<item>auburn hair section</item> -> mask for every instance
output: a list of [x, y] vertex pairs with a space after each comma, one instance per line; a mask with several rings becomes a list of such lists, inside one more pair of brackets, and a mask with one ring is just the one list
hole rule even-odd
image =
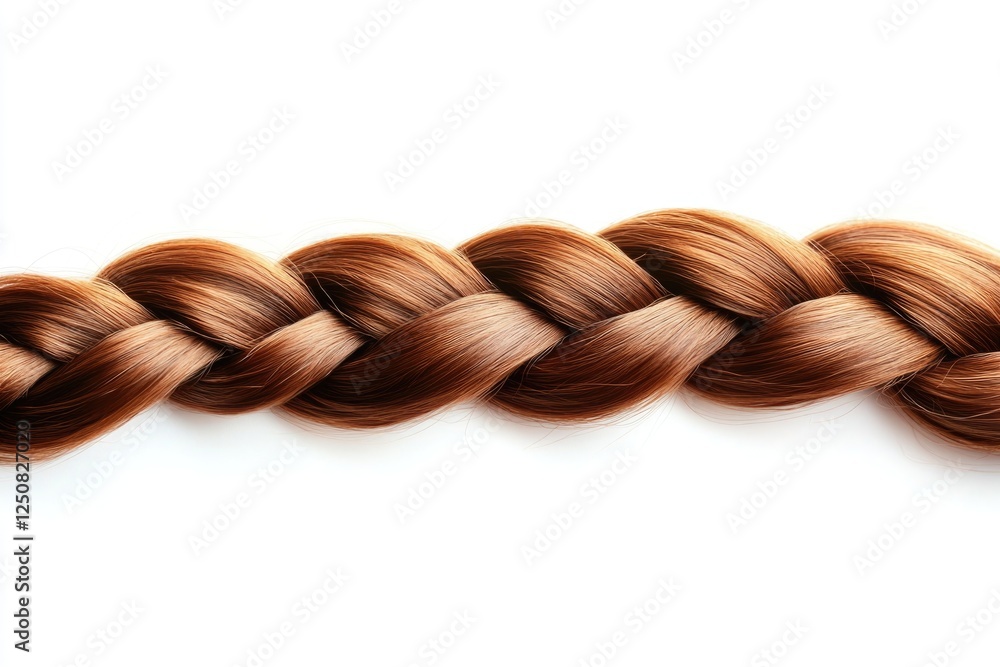
[[274, 409], [330, 427], [360, 429], [404, 423], [460, 402], [481, 401], [522, 417], [551, 423], [596, 422], [682, 389], [739, 408], [778, 408], [809, 403], [861, 390], [878, 392], [920, 425], [948, 442], [975, 449], [1000, 446], [1000, 256], [995, 250], [938, 228], [894, 221], [861, 221], [838, 224], [801, 241], [736, 215], [706, 210], [672, 209], [645, 213], [594, 234], [546, 221], [512, 225], [477, 236], [454, 250], [403, 235], [354, 235], [320, 241], [276, 261], [228, 243], [209, 239], [172, 240], [143, 247], [121, 257], [88, 281], [22, 273], [0, 276], [0, 463], [14, 463], [19, 425], [29, 424], [33, 460], [52, 458], [104, 434], [164, 400], [191, 410], [222, 414]]

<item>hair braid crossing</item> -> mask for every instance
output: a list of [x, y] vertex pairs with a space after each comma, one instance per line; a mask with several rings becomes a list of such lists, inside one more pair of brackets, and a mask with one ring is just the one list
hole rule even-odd
[[950, 442], [975, 448], [1000, 445], [1000, 256], [990, 248], [932, 227], [889, 221], [842, 223], [799, 242], [750, 220], [707, 210], [663, 210], [630, 218], [595, 235], [553, 224], [522, 224], [484, 233], [452, 251], [413, 237], [360, 234], [321, 241], [275, 262], [239, 247], [206, 238], [153, 244], [122, 256], [89, 281], [21, 273], [0, 278], [0, 461], [13, 461], [18, 421], [30, 421], [35, 457], [50, 457], [95, 438], [164, 399], [194, 410], [224, 414], [271, 408], [334, 427], [365, 428], [400, 423], [463, 401], [483, 400], [522, 416], [554, 422], [598, 420], [682, 388], [727, 405], [764, 408], [795, 405], [867, 389], [877, 389], [915, 420]]

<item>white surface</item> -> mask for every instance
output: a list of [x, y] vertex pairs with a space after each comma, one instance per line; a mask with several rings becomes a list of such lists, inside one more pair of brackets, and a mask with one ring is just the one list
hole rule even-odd
[[[602, 429], [548, 429], [461, 408], [406, 429], [364, 434], [304, 430], [268, 413], [225, 419], [164, 408], [33, 474], [33, 652], [12, 650], [11, 548], [2, 547], [2, 665], [250, 665], [266, 634], [294, 631], [264, 665], [600, 665], [602, 644], [625, 640], [607, 664], [772, 665], [760, 652], [773, 646], [783, 666], [921, 664], [985, 665], [1000, 649], [1000, 586], [999, 480], [990, 461], [965, 460], [957, 482], [944, 483], [946, 450], [934, 446], [891, 410], [860, 394], [785, 415], [728, 412], [680, 396]], [[342, 45], [390, 2], [243, 2], [219, 18], [219, 2], [69, 2], [16, 50], [11, 40], [45, 3], [15, 0], [3, 4], [0, 266], [86, 276], [130, 247], [167, 237], [211, 234], [277, 256], [316, 239], [353, 230], [395, 229], [452, 245], [524, 213], [562, 169], [571, 172], [568, 187], [539, 212], [593, 231], [646, 209], [681, 206], [724, 208], [765, 221], [796, 237], [857, 214], [900, 178], [904, 188], [886, 215], [954, 228], [1000, 248], [996, 200], [1000, 5], [982, 0], [938, 2], [586, 2], [553, 28], [547, 15], [559, 2], [403, 1], [387, 26], [349, 62]], [[733, 531], [726, 516], [781, 471], [788, 479], [745, 526]], [[189, 540], [242, 492], [250, 504], [196, 556]], [[580, 508], [570, 528], [529, 565], [521, 549], [576, 502]], [[240, 170], [202, 212], [186, 221], [180, 212], [229, 160]], [[766, 145], [772, 150], [764, 166], [726, 199], [717, 187], [748, 154]], [[112, 132], [60, 181], [52, 164], [102, 123]], [[393, 507], [442, 468], [454, 472], [405, 524]], [[384, 174], [428, 137], [437, 148], [413, 174], [391, 189]], [[956, 138], [929, 169], [914, 169], [908, 161], [950, 127]], [[687, 66], [675, 59], [707, 23], [721, 33]], [[275, 110], [293, 115], [260, 151], [243, 144], [273, 121]], [[13, 529], [13, 481], [5, 470], [1, 490], [5, 546]], [[576, 152], [609, 124], [611, 144], [593, 160]], [[289, 439], [298, 443], [275, 478], [260, 477]], [[891, 548], [861, 573], [856, 561], [880, 538]], [[621, 472], [603, 494], [588, 482], [616, 465]], [[882, 30], [897, 6], [916, 11], [886, 36]], [[428, 644], [452, 629], [463, 632], [442, 655]], [[329, 596], [321, 586], [339, 567], [350, 579]], [[477, 109], [463, 118], [450, 108], [478, 91]], [[815, 107], [797, 128], [783, 117], [809, 101]], [[881, 536], [908, 513], [913, 518], [897, 540]], [[821, 451], [805, 463], [792, 453], [812, 441]], [[118, 617], [130, 623], [109, 646], [96, 633], [117, 632]], [[659, 612], [641, 619], [632, 610], [650, 599]], [[301, 597], [327, 601], [309, 612]], [[464, 442], [486, 441], [475, 457]], [[90, 494], [71, 509], [67, 497]]]

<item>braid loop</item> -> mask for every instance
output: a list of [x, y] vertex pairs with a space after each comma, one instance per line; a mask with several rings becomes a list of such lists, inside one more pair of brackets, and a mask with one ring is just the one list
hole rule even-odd
[[932, 227], [885, 221], [838, 224], [799, 242], [752, 221], [719, 212], [675, 209], [642, 214], [594, 235], [549, 223], [520, 224], [481, 234], [453, 251], [419, 239], [389, 235], [361, 235], [330, 239], [301, 249], [276, 262], [221, 241], [200, 239], [163, 242], [131, 252], [106, 267], [91, 281], [26, 274], [0, 276], [0, 463], [13, 461], [18, 421], [29, 420], [36, 457], [49, 458], [98, 436], [166, 399], [190, 409], [226, 415], [272, 407], [329, 426], [364, 429], [401, 423], [464, 401], [482, 400], [527, 418], [567, 422], [601, 419], [685, 387], [702, 396], [732, 406], [767, 408], [790, 406], [861, 390], [879, 390], [915, 421], [958, 446], [986, 448], [1000, 444], [1000, 256], [991, 249]]

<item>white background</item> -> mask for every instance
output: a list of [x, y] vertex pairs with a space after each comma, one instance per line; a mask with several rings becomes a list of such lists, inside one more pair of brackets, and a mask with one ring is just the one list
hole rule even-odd
[[[873, 396], [854, 395], [782, 415], [727, 411], [682, 395], [598, 429], [546, 428], [462, 407], [407, 427], [368, 434], [306, 429], [266, 412], [224, 420], [163, 406], [77, 453], [33, 471], [32, 653], [13, 651], [12, 546], [1, 549], [2, 664], [197, 665], [853, 665], [992, 664], [1000, 643], [1000, 549], [996, 464], [940, 448]], [[996, 36], [1000, 6], [985, 0], [815, 3], [790, 0], [675, 2], [593, 0], [560, 15], [558, 2], [475, 3], [444, 0], [406, 1], [357, 53], [345, 49], [390, 2], [135, 2], [100, 0], [64, 4], [13, 0], [3, 4], [0, 266], [85, 278], [129, 248], [171, 236], [206, 235], [231, 240], [276, 258], [313, 240], [352, 231], [400, 231], [452, 245], [531, 211], [594, 231], [638, 212], [665, 207], [709, 207], [743, 213], [800, 238], [823, 226], [868, 212], [899, 218], [937, 224], [1000, 246], [996, 209], [1000, 56]], [[442, 141], [400, 185], [385, 178], [438, 128]], [[252, 157], [244, 142], [267, 126], [276, 108], [295, 117]], [[240, 170], [192, 216], [182, 213], [232, 159]], [[730, 179], [770, 138], [776, 147], [743, 183]], [[592, 159], [579, 153], [611, 122], [621, 127]], [[397, 511], [413, 489], [431, 496], [403, 522]], [[5, 470], [0, 495], [13, 534], [13, 482]], [[539, 197], [563, 169], [570, 182], [555, 198]], [[550, 526], [576, 503], [582, 508], [567, 529]], [[322, 586], [337, 569], [349, 579], [331, 595]], [[661, 579], [680, 588], [667, 603], [656, 602]], [[233, 520], [222, 514], [242, 493], [250, 501]], [[461, 123], [449, 109], [478, 93]], [[452, 471], [432, 494], [421, 483]], [[818, 450], [807, 462], [794, 453], [805, 446]], [[302, 597], [323, 602], [305, 614]]]

